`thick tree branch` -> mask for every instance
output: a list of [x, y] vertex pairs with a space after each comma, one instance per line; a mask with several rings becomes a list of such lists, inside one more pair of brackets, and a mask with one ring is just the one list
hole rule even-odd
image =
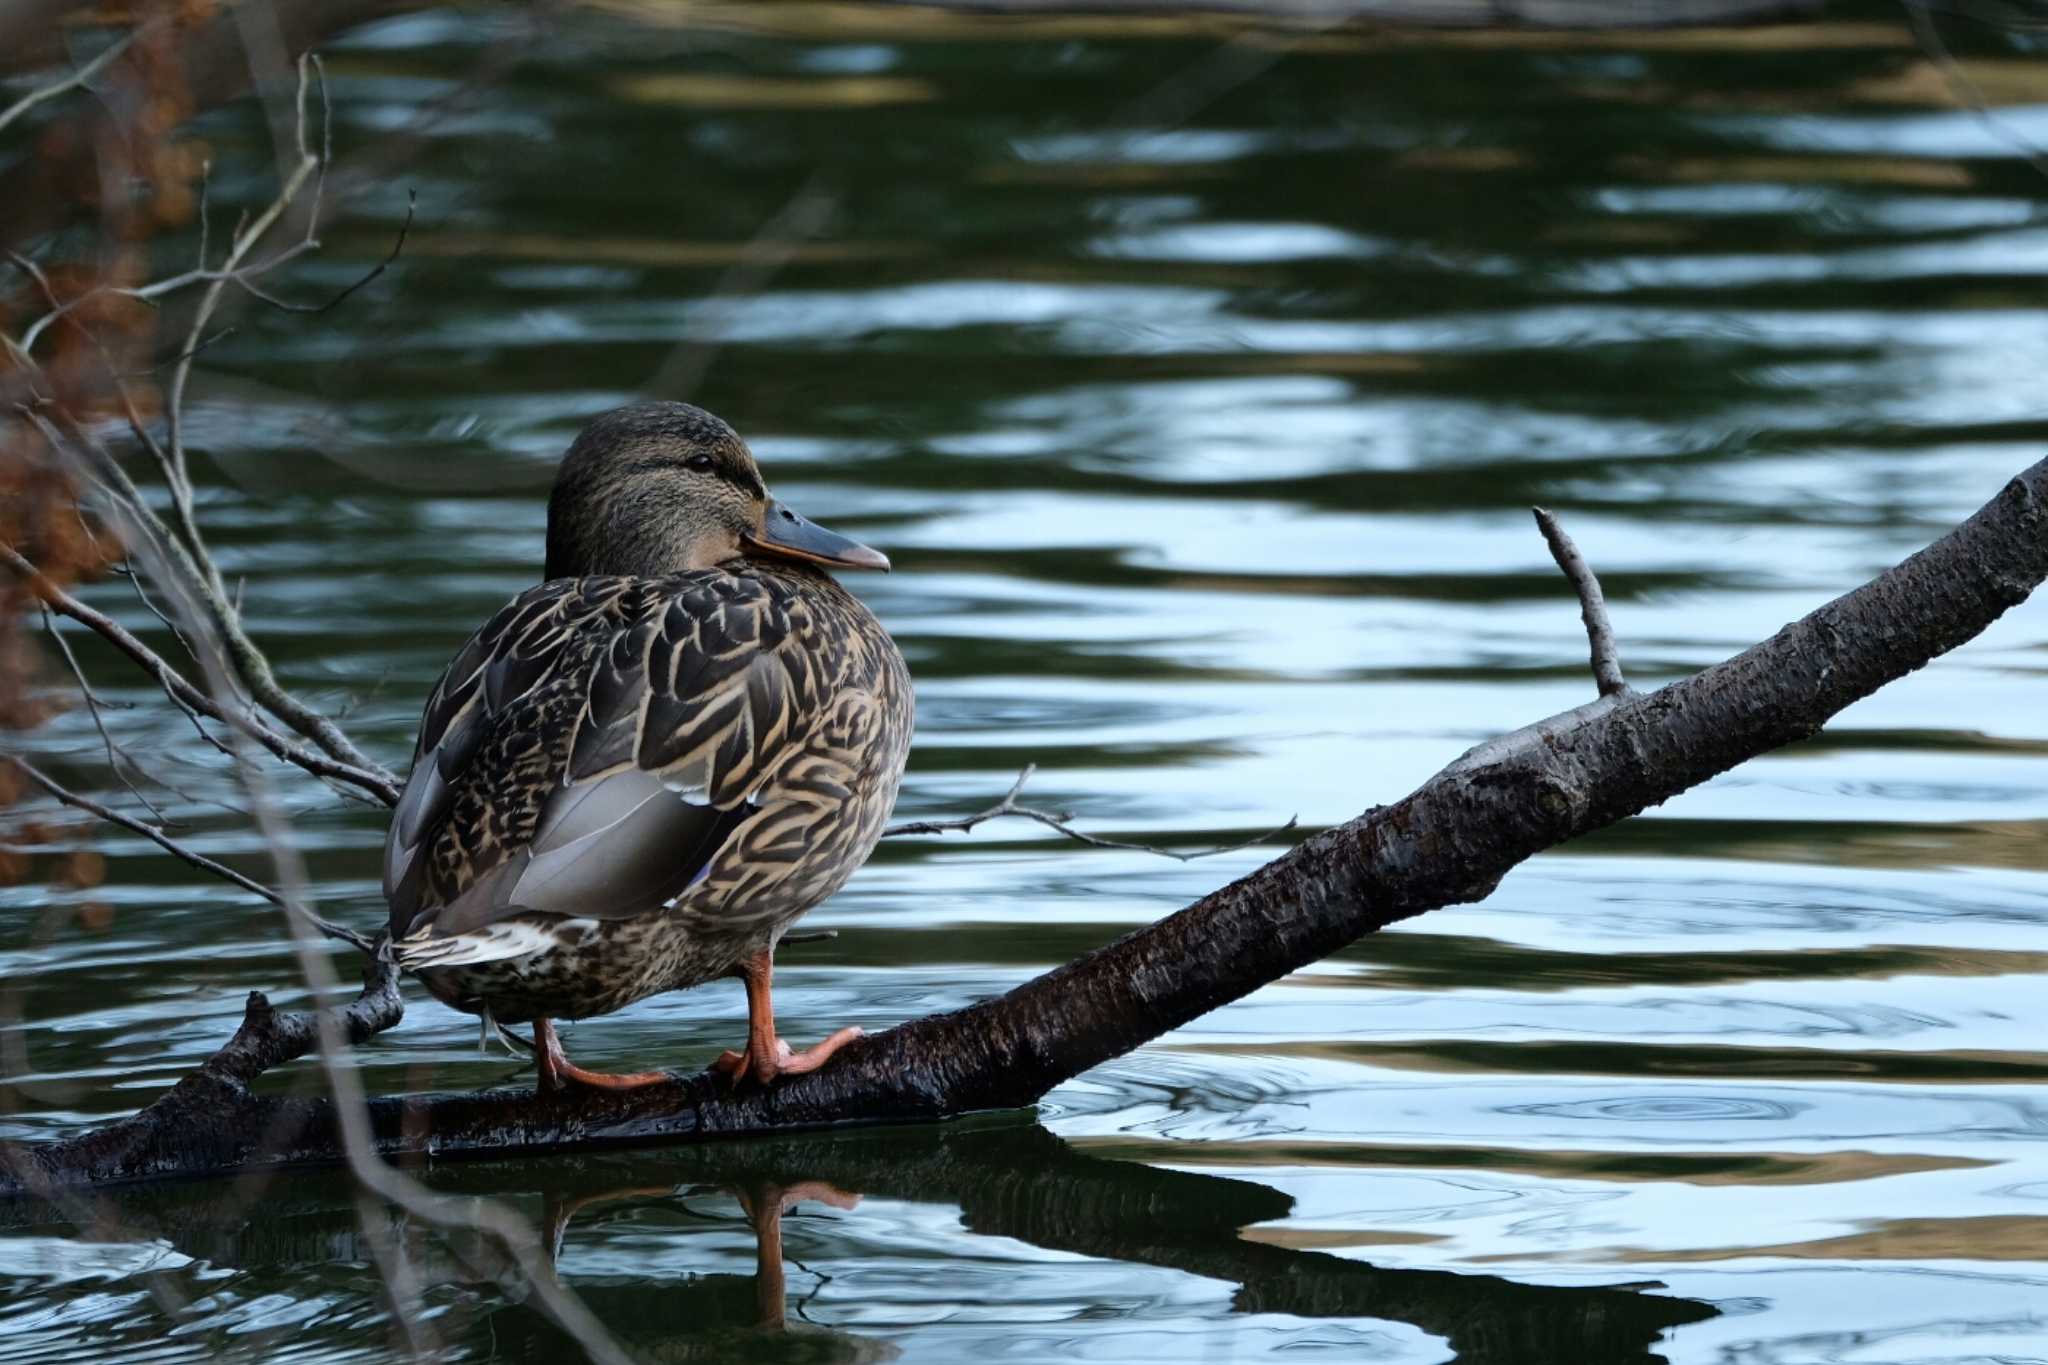
[[[250, 993], [242, 1023], [228, 1043], [171, 1090], [137, 1114], [77, 1138], [77, 1152], [93, 1166], [119, 1168], [147, 1153], [162, 1164], [157, 1173], [170, 1174], [178, 1168], [177, 1134], [192, 1134], [203, 1144], [216, 1116], [243, 1114], [260, 1102], [247, 1087], [266, 1071], [314, 1050], [318, 1046], [321, 1022], [317, 1011], [277, 1011], [261, 992]], [[395, 966], [366, 957], [362, 990], [352, 1002], [326, 1011], [333, 1026], [351, 1042], [361, 1042], [396, 1024], [404, 1013]], [[0, 1181], [26, 1193], [40, 1193], [68, 1183], [64, 1174], [37, 1161], [34, 1147], [0, 1145]], [[244, 1136], [253, 1144], [263, 1146], [271, 1136], [260, 1129]]]
[[[369, 1124], [381, 1152], [450, 1157], [597, 1147], [847, 1122], [922, 1119], [1033, 1103], [1055, 1085], [1319, 959], [1366, 933], [1430, 909], [1484, 898], [1511, 868], [1539, 851], [1609, 825], [1768, 751], [1810, 736], [1838, 711], [1975, 636], [2048, 577], [2048, 460], [2031, 467], [1951, 534], [1738, 656], [1649, 694], [1613, 694], [1578, 710], [1570, 727], [1531, 726], [1516, 743], [1478, 747], [1403, 799], [1320, 834], [1196, 904], [986, 1002], [910, 1022], [845, 1047], [828, 1067], [761, 1089], [736, 1089], [707, 1073], [632, 1092], [546, 1096], [527, 1089], [372, 1100]], [[16, 1149], [15, 1184], [86, 1183], [340, 1159], [334, 1107], [327, 1102], [244, 1096], [179, 1124], [125, 1123], [123, 1144], [111, 1147], [102, 1134]]]

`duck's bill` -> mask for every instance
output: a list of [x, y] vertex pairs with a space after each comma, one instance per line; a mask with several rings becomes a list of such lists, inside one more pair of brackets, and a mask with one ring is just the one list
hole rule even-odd
[[778, 500], [770, 500], [760, 530], [743, 537], [749, 547], [766, 554], [841, 567], [889, 571], [891, 562], [882, 553], [812, 522], [788, 508]]

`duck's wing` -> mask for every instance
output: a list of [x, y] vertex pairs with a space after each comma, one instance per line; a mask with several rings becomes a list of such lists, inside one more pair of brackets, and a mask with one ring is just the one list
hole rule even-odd
[[790, 747], [810, 731], [820, 712], [819, 665], [803, 604], [748, 578], [710, 571], [660, 580], [590, 579], [546, 583], [510, 603], [459, 652], [426, 707], [416, 760], [386, 838], [385, 882], [394, 939], [447, 940], [529, 912], [603, 919], [637, 916], [670, 902], [703, 875], [735, 829], [757, 812], [751, 799]]

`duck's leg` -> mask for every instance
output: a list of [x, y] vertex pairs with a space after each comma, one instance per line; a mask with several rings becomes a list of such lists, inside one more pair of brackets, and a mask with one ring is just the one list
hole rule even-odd
[[734, 972], [745, 984], [749, 1013], [748, 1047], [742, 1052], [726, 1051], [713, 1064], [713, 1069], [731, 1076], [735, 1081], [750, 1075], [765, 1085], [781, 1074], [796, 1074], [816, 1069], [843, 1045], [863, 1035], [858, 1027], [844, 1027], [813, 1047], [796, 1052], [775, 1033], [772, 998], [772, 951], [765, 949], [743, 960]]
[[755, 1282], [759, 1327], [781, 1331], [786, 1325], [786, 1285], [782, 1239], [782, 1217], [802, 1200], [817, 1200], [846, 1211], [858, 1206], [861, 1195], [848, 1193], [822, 1181], [806, 1181], [786, 1187], [770, 1181], [753, 1189], [738, 1188], [734, 1191], [755, 1233], [757, 1241], [757, 1268]]
[[670, 1079], [668, 1073], [657, 1071], [617, 1074], [588, 1071], [573, 1064], [566, 1058], [551, 1021], [545, 1017], [534, 1019], [535, 1053], [540, 1090], [557, 1093], [573, 1085], [602, 1089], [619, 1090], [635, 1089]]

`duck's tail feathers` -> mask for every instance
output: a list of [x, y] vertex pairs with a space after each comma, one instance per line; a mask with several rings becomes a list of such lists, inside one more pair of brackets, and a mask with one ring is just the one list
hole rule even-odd
[[507, 960], [552, 950], [561, 946], [565, 932], [573, 942], [586, 922], [560, 919], [521, 916], [494, 922], [470, 931], [452, 935], [437, 935], [429, 927], [395, 942], [393, 949], [398, 966], [408, 971], [465, 966]]

